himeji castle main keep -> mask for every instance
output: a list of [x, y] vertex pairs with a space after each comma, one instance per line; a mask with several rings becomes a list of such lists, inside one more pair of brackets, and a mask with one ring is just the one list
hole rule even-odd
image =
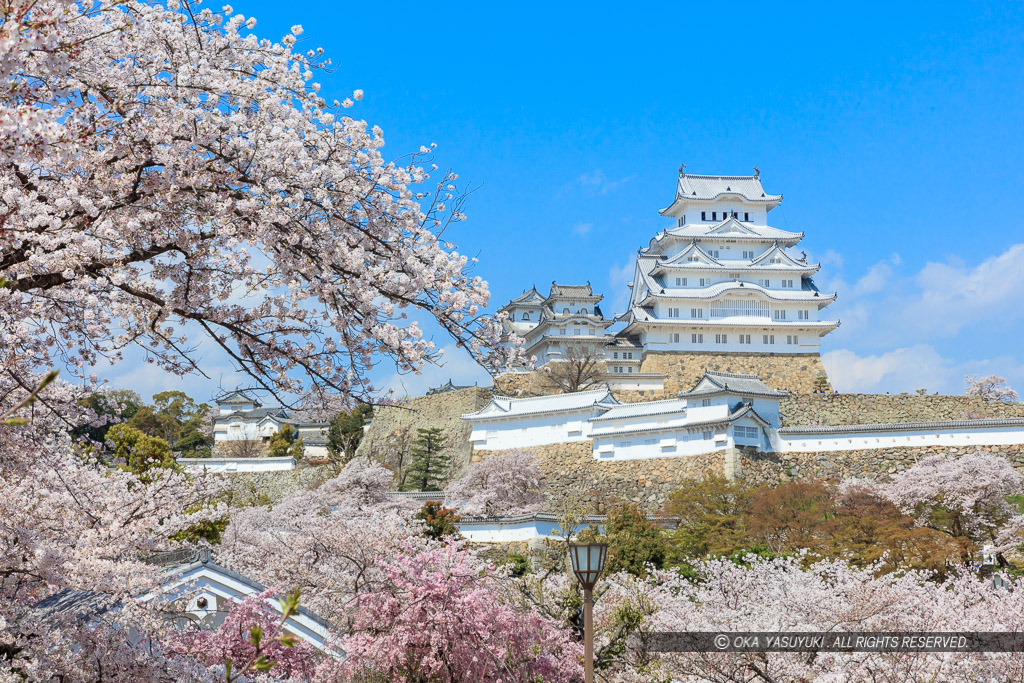
[[652, 396], [684, 390], [698, 380], [705, 369], [756, 374], [773, 386], [805, 392], [828, 381], [818, 355], [823, 337], [840, 325], [824, 314], [837, 295], [820, 291], [813, 278], [821, 266], [807, 261], [806, 254], [794, 249], [805, 235], [769, 225], [769, 213], [781, 203], [783, 195], [766, 193], [758, 170], [747, 176], [693, 175], [680, 168], [674, 199], [659, 214], [674, 219], [674, 225], [655, 235], [647, 246], [638, 250], [627, 310], [607, 317], [598, 305], [602, 298], [587, 285], [553, 283], [547, 296], [532, 288], [499, 309], [508, 315], [505, 332], [525, 338], [527, 355], [535, 357], [537, 367], [565, 360], [574, 346], [604, 359], [609, 383], [614, 388], [645, 391]]
[[821, 313], [837, 296], [820, 292], [812, 279], [820, 265], [807, 263], [805, 255], [795, 256], [789, 252], [804, 236], [768, 225], [768, 213], [782, 201], [782, 195], [766, 194], [758, 176], [723, 176], [689, 175], [681, 169], [674, 201], [659, 213], [674, 218], [677, 225], [656, 235], [638, 254], [628, 311], [621, 318], [627, 325], [621, 334], [638, 337], [645, 351], [681, 351], [714, 349], [719, 352], [817, 353], [821, 338], [838, 326], [838, 322], [823, 320]]

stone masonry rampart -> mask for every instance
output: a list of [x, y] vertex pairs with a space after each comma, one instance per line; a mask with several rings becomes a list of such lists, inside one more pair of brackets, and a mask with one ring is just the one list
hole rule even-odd
[[415, 440], [419, 428], [440, 428], [448, 439], [447, 451], [453, 455], [453, 474], [457, 476], [468, 464], [472, 453], [472, 446], [469, 441], [471, 426], [460, 418], [462, 414], [474, 412], [486, 405], [491, 396], [491, 388], [471, 387], [464, 389], [414, 398], [402, 405], [376, 407], [371, 423], [357, 450], [357, 455], [380, 460], [394, 451], [395, 441], [404, 438]]
[[1024, 417], [1024, 404], [999, 401], [985, 401], [976, 397], [949, 395], [927, 395], [841, 394], [794, 394], [780, 402], [783, 426], [823, 426], [954, 420], [996, 417]]

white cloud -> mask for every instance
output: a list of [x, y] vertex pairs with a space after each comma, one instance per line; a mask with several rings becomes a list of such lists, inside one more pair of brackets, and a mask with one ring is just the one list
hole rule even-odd
[[953, 336], [967, 329], [1003, 330], [1024, 321], [1024, 308], [1018, 304], [1024, 287], [1024, 244], [1017, 244], [973, 267], [953, 259], [943, 263], [929, 262], [915, 274], [901, 274], [898, 269], [902, 261], [897, 253], [876, 264], [852, 286], [848, 286], [837, 276], [825, 291], [838, 291], [841, 299], [827, 312], [842, 319], [843, 325], [836, 337], [848, 344], [855, 341], [881, 347], [912, 343], [926, 343]]
[[937, 391], [948, 392], [953, 375], [952, 363], [940, 355], [932, 346], [918, 345], [911, 347], [901, 348], [878, 355], [860, 356], [849, 349], [840, 349], [822, 354], [822, 361], [834, 387], [840, 391], [858, 393], [911, 392], [919, 388], [925, 388], [932, 392]]
[[867, 273], [858, 280], [853, 289], [852, 294], [855, 296], [877, 292], [884, 290], [890, 282], [893, 272], [891, 267], [887, 262], [883, 261], [871, 267]]
[[592, 190], [601, 194], [607, 194], [612, 191], [636, 178], [635, 174], [629, 175], [616, 180], [610, 180], [602, 169], [597, 169], [582, 174], [572, 183], [570, 183], [568, 187], [575, 185]]
[[375, 382], [374, 386], [380, 388], [379, 395], [384, 396], [392, 389], [396, 397], [424, 395], [428, 389], [445, 384], [450, 379], [455, 385], [468, 385], [477, 384], [488, 387], [492, 381], [486, 370], [472, 359], [468, 353], [453, 343], [442, 348], [443, 358], [438, 365], [427, 365], [419, 374], [411, 373], [405, 374], [393, 373], [381, 382]]
[[572, 232], [576, 235], [582, 236], [590, 233], [593, 227], [593, 223], [578, 222], [572, 229]]
[[860, 355], [850, 349], [840, 349], [822, 354], [822, 361], [834, 387], [842, 392], [865, 393], [891, 393], [912, 392], [920, 388], [927, 389], [929, 393], [962, 394], [964, 389], [963, 380], [966, 375], [973, 374], [982, 375], [997, 374], [1006, 378], [1010, 384], [1019, 387], [1024, 386], [1024, 362], [1007, 356], [958, 362], [944, 356], [932, 345], [920, 344], [875, 355]]

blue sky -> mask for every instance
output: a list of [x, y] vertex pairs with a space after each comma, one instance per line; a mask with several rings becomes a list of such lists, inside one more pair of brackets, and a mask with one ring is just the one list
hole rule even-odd
[[[546, 3], [275, 3], [238, 0], [233, 9], [258, 18], [257, 34], [279, 38], [295, 23], [304, 26], [301, 47], [323, 46], [336, 68], [318, 78], [328, 99], [362, 88], [367, 95], [349, 113], [381, 126], [393, 158], [436, 141], [436, 162], [479, 186], [454, 237], [463, 252], [479, 256], [478, 273], [490, 282], [495, 308], [535, 283], [590, 281], [605, 296], [604, 313], [621, 313], [633, 254], [667, 224], [657, 211], [670, 203], [680, 162], [692, 173], [744, 174], [759, 165], [766, 190], [786, 197], [769, 222], [808, 235], [801, 246], [824, 265], [816, 280], [822, 289], [839, 291], [839, 301], [826, 311], [844, 323], [823, 345], [826, 367], [840, 390], [961, 392], [963, 374], [998, 372], [1024, 390], [1024, 206], [1024, 5], [969, 3], [676, 3], [653, 5]], [[393, 368], [379, 367], [380, 383], [415, 393], [446, 379], [487, 382], [469, 360], [453, 352], [446, 366], [417, 377], [394, 378]], [[206, 400], [218, 383], [192, 378], [177, 382], [131, 364], [110, 371], [116, 385], [136, 387], [144, 396], [173, 383]], [[216, 380], [229, 385], [233, 376], [222, 360], [209, 358]]]

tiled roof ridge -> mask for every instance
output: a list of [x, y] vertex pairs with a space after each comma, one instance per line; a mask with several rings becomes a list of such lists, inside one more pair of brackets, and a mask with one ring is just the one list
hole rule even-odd
[[749, 379], [754, 379], [761, 380], [758, 374], [736, 373], [718, 370], [706, 369], [704, 374], [711, 375]]
[[779, 429], [780, 434], [849, 433], [875, 431], [891, 431], [947, 427], [952, 428], [979, 426], [1007, 426], [1024, 425], [1024, 417], [1007, 417], [1005, 418], [985, 418], [973, 420], [953, 420], [886, 423], [869, 423], [846, 425], [805, 426], [793, 426], [783, 427]]
[[547, 394], [539, 396], [528, 397], [496, 396], [492, 397], [496, 400], [500, 399], [517, 402], [523, 402], [554, 398], [555, 397], [566, 397], [591, 393], [599, 393], [604, 394], [610, 392], [610, 388], [606, 384], [603, 388], [583, 391], [552, 394]]

